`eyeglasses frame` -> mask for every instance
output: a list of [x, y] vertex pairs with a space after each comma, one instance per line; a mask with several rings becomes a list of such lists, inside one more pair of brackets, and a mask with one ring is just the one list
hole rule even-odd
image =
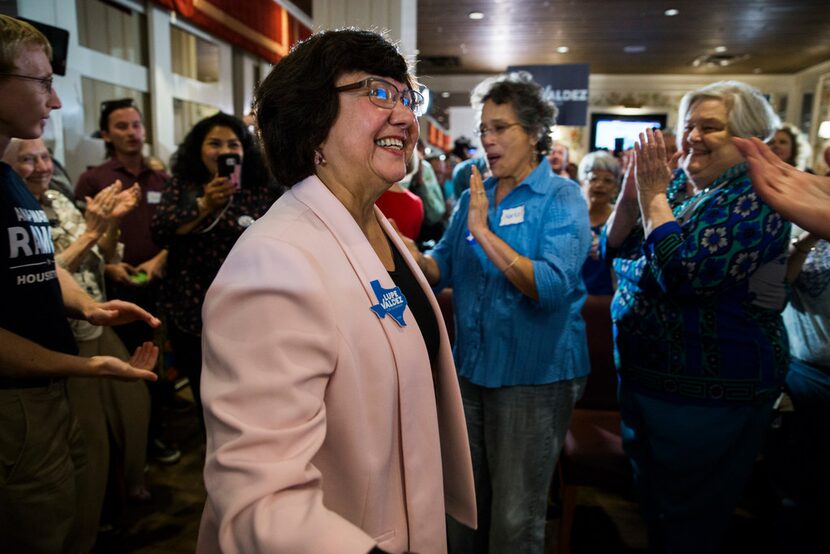
[[42, 84], [44, 93], [51, 94], [53, 90], [53, 83], [54, 77], [52, 76], [44, 78], [25, 75], [13, 73], [0, 73], [0, 76], [13, 77], [29, 80], [38, 81]]
[[[378, 82], [388, 86], [395, 91], [392, 106], [381, 105], [372, 100], [373, 105], [386, 109], [394, 109], [398, 101], [405, 92], [411, 94], [416, 103], [416, 107], [407, 106], [413, 113], [416, 117], [423, 115], [424, 97], [420, 92], [413, 89], [406, 89], [402, 92], [396, 85], [384, 79], [376, 77], [369, 77], [357, 82], [340, 86], [334, 89], [337, 93], [351, 91], [369, 87], [372, 82]], [[370, 100], [377, 97], [368, 94]]]

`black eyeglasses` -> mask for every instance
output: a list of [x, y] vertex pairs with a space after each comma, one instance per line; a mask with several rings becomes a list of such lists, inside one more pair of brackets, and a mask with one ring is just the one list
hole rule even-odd
[[365, 88], [368, 88], [367, 94], [373, 104], [386, 109], [393, 109], [400, 98], [401, 103], [412, 111], [417, 118], [424, 114], [425, 109], [424, 96], [419, 92], [414, 90], [408, 89], [401, 91], [393, 84], [379, 78], [371, 77], [355, 83], [345, 85], [335, 88], [335, 92], [343, 92]]
[[30, 80], [37, 81], [41, 83], [43, 90], [46, 94], [51, 94], [53, 87], [53, 77], [43, 78], [12, 73], [0, 73], [0, 76], [13, 77]]

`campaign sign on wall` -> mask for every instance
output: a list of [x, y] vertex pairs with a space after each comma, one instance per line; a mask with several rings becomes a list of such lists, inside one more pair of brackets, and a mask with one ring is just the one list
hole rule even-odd
[[588, 64], [563, 64], [559, 65], [540, 65], [512, 66], [508, 67], [508, 72], [515, 71], [528, 71], [537, 83], [544, 87], [549, 87], [553, 92], [553, 98], [559, 111], [557, 118], [557, 125], [582, 126], [587, 125], [588, 101], [588, 92], [590, 68]]

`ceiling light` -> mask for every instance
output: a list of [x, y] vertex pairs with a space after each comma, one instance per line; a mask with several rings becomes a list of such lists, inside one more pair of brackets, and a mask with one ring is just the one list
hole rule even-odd
[[559, 53], [564, 54], [569, 52], [569, 48], [566, 46], [561, 46], [556, 49], [556, 51]]
[[641, 53], [645, 51], [646, 47], [642, 45], [629, 45], [624, 47], [624, 52], [629, 53]]
[[441, 93], [441, 97], [444, 98], [448, 98], [450, 97], [450, 93], [449, 91], [445, 91]]
[[480, 20], [484, 18], [484, 14], [483, 12], [473, 11], [468, 14], [468, 18], [472, 20]]
[[694, 59], [692, 63], [693, 67], [724, 67], [746, 60], [750, 56], [747, 54], [732, 54], [723, 53], [719, 54], [704, 54]]
[[714, 51], [718, 53], [722, 53], [727, 51], [727, 47], [725, 46], [718, 46], [714, 48]]
[[664, 11], [664, 15], [670, 17], [676, 16], [680, 13], [678, 9], [675, 9], [671, 8], [673, 9], [668, 9]]

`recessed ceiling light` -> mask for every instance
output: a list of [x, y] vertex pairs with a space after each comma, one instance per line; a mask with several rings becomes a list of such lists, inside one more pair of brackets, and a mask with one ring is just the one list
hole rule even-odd
[[714, 51], [718, 53], [722, 53], [727, 51], [727, 47], [725, 46], [718, 46], [714, 48]]
[[629, 45], [624, 47], [624, 52], [629, 53], [641, 53], [645, 51], [646, 47], [642, 45]]
[[561, 46], [556, 49], [556, 51], [559, 53], [564, 54], [568, 52], [569, 50], [570, 49], [566, 46]]
[[472, 20], [480, 20], [484, 18], [484, 14], [483, 12], [473, 11], [468, 14], [468, 18]]
[[441, 93], [441, 97], [444, 98], [449, 98], [450, 96], [450, 92], [446, 91], [445, 91]]
[[664, 15], [670, 17], [676, 16], [680, 13], [678, 9], [675, 9], [671, 8], [673, 9], [668, 9], [664, 11]]

